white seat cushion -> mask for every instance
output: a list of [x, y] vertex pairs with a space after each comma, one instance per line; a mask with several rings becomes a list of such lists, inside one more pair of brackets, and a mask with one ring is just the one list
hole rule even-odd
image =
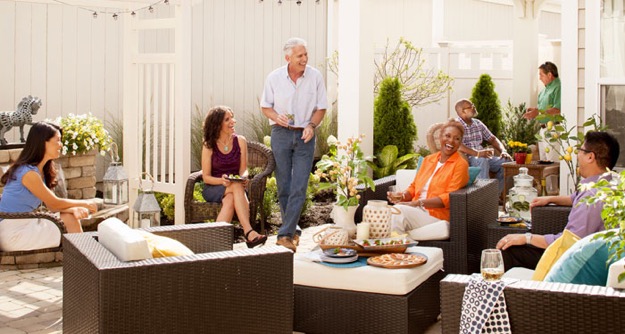
[[144, 260], [152, 257], [147, 241], [137, 230], [134, 230], [117, 218], [113, 217], [105, 220], [98, 225], [98, 239], [101, 244], [121, 261]]
[[527, 268], [519, 267], [515, 267], [510, 269], [504, 273], [503, 278], [507, 278], [525, 280], [532, 280], [532, 277], [535, 271]]
[[367, 265], [354, 268], [341, 268], [331, 267], [310, 261], [310, 257], [305, 254], [296, 253], [294, 263], [294, 284], [314, 287], [396, 295], [404, 295], [413, 290], [443, 267], [443, 253], [440, 248], [430, 247], [409, 247], [407, 253], [422, 253], [428, 257], [427, 263], [418, 267], [402, 269], [387, 269]]
[[415, 169], [400, 169], [396, 171], [396, 186], [397, 186], [399, 190], [404, 191], [408, 188], [414, 179], [416, 175], [417, 170]]

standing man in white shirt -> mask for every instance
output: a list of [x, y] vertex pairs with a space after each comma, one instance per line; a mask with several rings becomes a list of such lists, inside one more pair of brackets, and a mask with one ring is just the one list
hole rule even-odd
[[267, 77], [260, 104], [263, 113], [272, 125], [271, 146], [276, 162], [275, 172], [278, 189], [278, 196], [282, 217], [282, 224], [279, 230], [277, 244], [295, 251], [299, 240], [298, 223], [305, 200], [309, 177], [312, 168], [315, 148], [315, 129], [322, 121], [327, 108], [327, 95], [323, 77], [317, 69], [307, 65], [308, 57], [306, 41], [300, 38], [289, 38], [283, 48], [287, 64], [271, 72]]

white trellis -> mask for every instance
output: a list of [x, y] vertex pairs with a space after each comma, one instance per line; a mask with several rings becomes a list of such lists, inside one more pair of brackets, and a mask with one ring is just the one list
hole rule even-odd
[[[191, 84], [189, 79], [191, 75], [191, 0], [181, 0], [170, 3], [174, 8], [172, 18], [147, 18], [124, 20], [124, 110], [123, 114], [124, 130], [124, 161], [129, 173], [130, 183], [130, 204], [135, 202], [139, 185], [138, 180], [145, 171], [154, 177], [154, 191], [175, 194], [175, 224], [184, 224], [184, 185], [190, 170], [190, 136]], [[171, 52], [155, 53], [140, 53], [140, 33], [151, 30], [172, 30], [175, 39], [174, 48]]]

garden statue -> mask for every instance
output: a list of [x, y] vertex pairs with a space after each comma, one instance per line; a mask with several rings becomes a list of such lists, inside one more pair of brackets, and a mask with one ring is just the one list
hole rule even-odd
[[25, 124], [32, 125], [32, 115], [36, 114], [42, 104], [41, 99], [29, 95], [28, 97], [24, 97], [19, 103], [16, 111], [12, 111], [0, 112], [0, 145], [7, 145], [8, 143], [4, 136], [6, 132], [14, 126], [19, 126], [20, 130], [20, 140], [23, 144], [25, 141], [23, 128]]

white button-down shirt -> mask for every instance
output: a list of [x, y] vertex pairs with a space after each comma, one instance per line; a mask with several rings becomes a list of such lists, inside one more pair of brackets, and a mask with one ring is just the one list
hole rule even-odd
[[[261, 108], [272, 108], [279, 114], [294, 114], [294, 127], [304, 127], [310, 122], [313, 111], [327, 109], [327, 95], [323, 78], [320, 72], [316, 69], [307, 65], [304, 72], [303, 76], [298, 79], [296, 83], [292, 81], [288, 74], [287, 64], [275, 70], [269, 74], [266, 80], [264, 89], [260, 104]], [[269, 119], [271, 125], [276, 123]]]

